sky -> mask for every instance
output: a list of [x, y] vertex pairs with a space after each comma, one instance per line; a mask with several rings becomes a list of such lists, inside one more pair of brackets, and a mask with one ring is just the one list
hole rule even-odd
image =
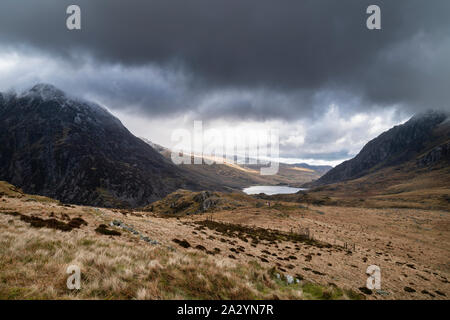
[[[107, 108], [133, 133], [168, 147], [173, 146], [172, 133], [177, 128], [193, 129], [194, 120], [202, 120], [205, 128], [213, 128], [224, 131], [231, 127], [245, 131], [275, 129], [280, 133], [280, 157], [285, 161], [335, 165], [354, 156], [367, 142], [393, 126], [402, 123], [415, 114], [431, 109], [449, 110], [450, 90], [450, 0], [398, 0], [394, 1], [336, 0], [126, 0], [1, 0], [0, 5], [0, 91], [25, 90], [40, 82], [49, 83], [73, 95], [93, 101]], [[81, 9], [81, 30], [68, 31], [66, 27], [66, 7], [76, 3]], [[373, 3], [381, 7], [381, 30], [368, 30], [366, 8]]]

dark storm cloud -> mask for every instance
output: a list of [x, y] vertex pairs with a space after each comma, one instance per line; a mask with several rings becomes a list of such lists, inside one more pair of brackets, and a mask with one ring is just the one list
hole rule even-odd
[[[152, 1], [130, 0], [71, 0], [49, 1], [2, 0], [0, 6], [0, 47], [21, 46], [23, 50], [36, 50], [48, 56], [63, 60], [75, 69], [89, 66], [113, 65], [123, 69], [122, 79], [116, 74], [110, 77], [106, 71], [102, 80], [94, 71], [88, 76], [91, 81], [70, 84], [73, 91], [87, 90], [118, 109], [121, 105], [151, 114], [180, 112], [187, 109], [196, 110], [206, 117], [218, 116], [261, 119], [275, 117], [285, 118], [318, 117], [330, 103], [339, 104], [344, 112], [369, 111], [395, 105], [409, 114], [429, 108], [449, 108], [450, 90], [445, 89], [450, 80], [450, 18], [450, 2], [446, 0], [425, 1], [421, 0], [372, 1], [360, 0], [160, 0]], [[167, 86], [163, 88], [148, 85], [146, 77], [135, 74], [128, 79], [127, 70], [155, 66], [164, 70], [182, 70], [182, 79], [161, 78]], [[65, 28], [65, 9], [70, 4], [79, 4], [82, 10], [82, 31], [69, 32]], [[371, 4], [378, 4], [382, 10], [382, 31], [370, 31], [365, 27], [366, 9]]]

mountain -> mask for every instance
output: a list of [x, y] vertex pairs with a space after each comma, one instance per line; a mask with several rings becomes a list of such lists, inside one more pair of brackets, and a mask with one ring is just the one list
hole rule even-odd
[[448, 113], [431, 111], [426, 113], [416, 115], [404, 124], [394, 127], [368, 143], [356, 157], [339, 165], [317, 180], [302, 186], [310, 189], [306, 192], [301, 192], [283, 201], [296, 201], [322, 205], [332, 205], [358, 207], [393, 208], [412, 208], [450, 210], [450, 121]]
[[306, 163], [295, 163], [297, 164], [292, 164], [292, 166], [300, 168], [303, 168], [313, 170], [322, 175], [323, 175], [329, 171], [333, 168], [332, 166], [324, 165], [310, 165]]
[[[195, 165], [180, 165], [179, 168], [183, 170], [189, 176], [196, 181], [201, 181], [205, 184], [212, 185], [219, 183], [226, 190], [239, 190], [245, 187], [256, 185], [289, 185], [295, 187], [319, 178], [324, 173], [332, 167], [324, 166], [310, 166], [307, 164], [297, 164], [295, 165], [280, 163], [277, 174], [268, 176], [264, 176], [260, 174], [261, 167], [268, 165], [256, 164], [256, 165], [232, 163], [226, 162], [222, 164], [208, 164], [204, 163]], [[155, 143], [145, 138], [140, 138], [168, 159], [171, 159], [171, 150]]]
[[144, 142], [130, 133], [120, 121], [99, 105], [71, 97], [53, 86], [46, 84], [39, 84], [20, 94], [10, 93], [0, 95], [0, 180], [5, 180], [23, 189], [24, 192], [48, 196], [69, 203], [111, 207], [111, 206], [128, 207], [143, 206], [180, 188], [199, 190], [202, 186]]
[[448, 113], [434, 111], [430, 111], [415, 116], [405, 123], [395, 127], [385, 132], [365, 145], [358, 155], [354, 158], [344, 162], [328, 172], [312, 184], [314, 186], [324, 185], [356, 179], [384, 168], [402, 165], [409, 161], [417, 162], [417, 166], [427, 166], [434, 165], [440, 162], [449, 162], [450, 136], [450, 123]]

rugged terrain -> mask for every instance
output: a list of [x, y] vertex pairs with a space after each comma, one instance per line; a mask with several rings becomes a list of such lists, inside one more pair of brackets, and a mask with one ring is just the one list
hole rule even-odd
[[294, 195], [277, 196], [265, 198], [289, 201], [301, 201], [310, 203], [346, 206], [359, 206], [375, 208], [397, 207], [448, 210], [450, 206], [450, 121], [447, 114], [442, 112], [430, 112], [414, 116], [411, 120], [384, 133], [367, 144], [356, 157], [332, 169], [316, 181], [303, 185], [311, 188], [306, 192], [300, 192]]
[[[121, 210], [62, 204], [52, 199], [27, 195], [7, 183], [1, 183], [0, 234], [0, 298], [53, 299], [57, 298], [110, 299], [253, 299], [257, 298], [306, 299], [448, 299], [450, 292], [449, 276], [450, 220], [449, 211], [413, 209], [379, 209], [327, 206], [257, 199], [241, 194], [179, 191], [143, 210]], [[79, 265], [82, 273], [81, 290], [71, 291], [66, 288], [66, 268], [70, 265]], [[373, 291], [365, 289], [367, 267], [374, 264], [381, 268], [382, 289]]]
[[[258, 175], [259, 166], [227, 164], [174, 166], [168, 159], [166, 149], [135, 137], [115, 118], [99, 106], [72, 98], [50, 85], [38, 85], [22, 94], [0, 94], [0, 178], [14, 183], [0, 182], [0, 299], [357, 299], [448, 299], [450, 292], [450, 161], [449, 156], [450, 126], [445, 113], [432, 112], [417, 116], [368, 143], [356, 157], [331, 170], [320, 178], [328, 169], [304, 165], [281, 165], [279, 174], [270, 178]], [[288, 195], [246, 195], [235, 190], [250, 184], [302, 184], [318, 178], [310, 190]], [[80, 266], [82, 273], [82, 289], [72, 291], [66, 288], [66, 268], [71, 265]], [[372, 264], [381, 268], [382, 289], [373, 291], [366, 288], [367, 269]]]
[[311, 169], [298, 166], [281, 165], [280, 172], [277, 176], [261, 177], [258, 170], [233, 164], [217, 165], [191, 165], [175, 166], [169, 158], [170, 154], [167, 149], [134, 136], [122, 125], [120, 121], [99, 105], [70, 96], [53, 86], [46, 84], [39, 84], [28, 90], [19, 94], [15, 93], [0, 94], [0, 178], [22, 188], [25, 192], [47, 196], [69, 203], [109, 207], [136, 207], [145, 205], [157, 200], [178, 189], [230, 191], [256, 184], [301, 184], [319, 178], [323, 172], [323, 168]]
[[[201, 164], [183, 164], [178, 167], [186, 172], [186, 174], [199, 181], [213, 185], [219, 183], [228, 191], [237, 190], [254, 185], [288, 185], [296, 187], [320, 178], [324, 174], [333, 167], [327, 166], [312, 166], [305, 163], [294, 164], [278, 163], [279, 171], [274, 175], [260, 175], [260, 169], [266, 164], [243, 164], [226, 162], [219, 164], [206, 164], [203, 160]], [[140, 138], [168, 159], [171, 159], [171, 150], [160, 145], [156, 144], [145, 138]], [[195, 155], [191, 157], [191, 163], [194, 163], [194, 158], [199, 156]]]
[[[51, 85], [40, 84], [20, 94], [0, 94], [0, 178], [22, 188], [26, 192], [44, 195], [70, 203], [112, 207], [130, 207], [144, 205], [161, 198], [179, 188], [201, 189], [201, 182], [192, 180], [181, 170], [140, 139], [134, 136], [122, 125], [120, 121], [98, 105], [71, 97]], [[215, 188], [210, 185], [203, 185], [203, 188]]]
[[416, 115], [404, 124], [395, 127], [383, 133], [378, 137], [367, 143], [357, 156], [350, 160], [346, 161], [332, 169], [311, 185], [315, 186], [336, 183], [356, 179], [385, 168], [399, 166], [403, 165], [409, 162], [414, 162], [417, 168], [439, 164], [450, 165], [450, 159], [449, 146], [450, 140], [450, 120], [448, 112], [434, 111], [430, 111], [425, 113]]

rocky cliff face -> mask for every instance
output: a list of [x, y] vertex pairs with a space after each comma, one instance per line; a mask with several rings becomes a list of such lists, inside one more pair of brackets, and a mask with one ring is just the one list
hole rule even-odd
[[25, 192], [39, 194], [55, 198], [70, 203], [100, 206], [143, 206], [168, 194], [179, 188], [200, 189], [199, 185], [185, 176], [181, 170], [167, 160], [146, 143], [134, 136], [113, 116], [109, 112], [98, 105], [70, 97], [51, 85], [40, 84], [21, 94], [0, 94], [0, 178], [22, 188]]
[[427, 167], [432, 166], [439, 163], [446, 163], [446, 164], [450, 163], [450, 141], [449, 141], [432, 149], [423, 156], [417, 159], [417, 165], [420, 167]]
[[369, 173], [385, 167], [399, 165], [407, 161], [414, 160], [422, 156], [424, 160], [418, 161], [423, 165], [431, 165], [448, 157], [448, 143], [444, 144], [450, 139], [450, 122], [445, 120], [449, 117], [448, 113], [431, 111], [426, 113], [417, 115], [404, 124], [397, 126], [382, 134], [368, 143], [356, 157], [337, 166], [331, 170], [313, 184], [315, 186], [334, 183], [359, 178]]

